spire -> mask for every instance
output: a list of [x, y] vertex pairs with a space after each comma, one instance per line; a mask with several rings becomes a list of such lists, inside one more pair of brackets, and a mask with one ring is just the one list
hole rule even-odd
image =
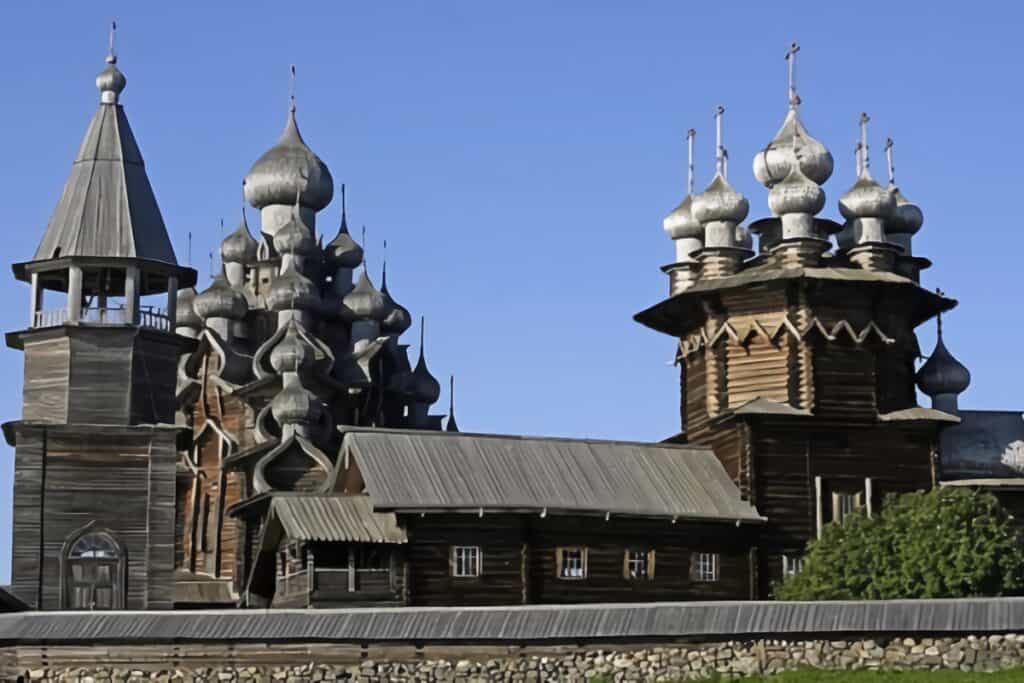
[[294, 114], [296, 110], [296, 68], [293, 63], [290, 67], [289, 92], [289, 112]]
[[347, 221], [347, 211], [346, 188], [345, 183], [341, 183], [341, 188], [342, 210], [340, 230], [347, 233], [348, 232]]
[[112, 22], [108, 42], [108, 51], [105, 61], [107, 65], [96, 78], [96, 85], [101, 94], [100, 100], [102, 104], [117, 104], [121, 93], [126, 85], [126, 79], [122, 72], [116, 67], [117, 59], [115, 47], [116, 22]]
[[457, 432], [459, 431], [456, 420], [454, 402], [454, 376], [450, 375], [450, 389], [449, 396], [450, 400], [448, 420], [447, 419], [446, 430], [448, 432]]

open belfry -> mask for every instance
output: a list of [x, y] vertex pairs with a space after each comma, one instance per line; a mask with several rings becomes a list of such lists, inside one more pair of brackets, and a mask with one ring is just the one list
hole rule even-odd
[[[344, 189], [299, 133], [293, 93], [280, 137], [240, 179], [245, 203], [259, 211], [258, 225], [245, 214], [220, 244], [220, 266], [204, 287], [192, 268], [179, 265], [120, 99], [127, 83], [114, 50], [113, 31], [106, 66], [97, 78], [100, 101], [39, 247], [31, 260], [13, 265], [15, 277], [30, 284], [28, 326], [7, 335], [8, 346], [24, 352], [23, 413], [3, 429], [15, 451], [13, 595], [31, 609], [176, 609], [568, 603], [768, 598], [775, 582], [800, 569], [807, 542], [853, 513], [875, 514], [886, 495], [954, 484], [991, 489], [1013, 503], [1024, 461], [1006, 456], [1024, 437], [1019, 413], [961, 410], [957, 400], [971, 378], [942, 340], [918, 372], [917, 328], [957, 303], [919, 283], [928, 262], [911, 249], [924, 217], [894, 183], [893, 144], [887, 140], [888, 186], [872, 178], [869, 118], [862, 114], [854, 183], [838, 201], [844, 224], [821, 217], [833, 155], [803, 127], [794, 76], [797, 47], [789, 50], [789, 108], [779, 132], [754, 158], [754, 175], [767, 188], [771, 216], [745, 225], [750, 203], [730, 185], [723, 108], [717, 109], [715, 170], [707, 189], [695, 194], [692, 131], [686, 196], [663, 223], [676, 248], [668, 299], [636, 315], [636, 321], [679, 340], [680, 434], [660, 443], [529, 437], [459, 432], [449, 380], [448, 415], [431, 413], [443, 390], [427, 366], [421, 317], [414, 364], [404, 337], [415, 321], [389, 290], [383, 252], [373, 263], [351, 233]], [[930, 408], [917, 406], [915, 383], [934, 400]]]

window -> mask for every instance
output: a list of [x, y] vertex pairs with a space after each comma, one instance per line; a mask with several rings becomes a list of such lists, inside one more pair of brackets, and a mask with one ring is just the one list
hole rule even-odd
[[654, 550], [640, 549], [630, 549], [625, 551], [623, 572], [626, 579], [633, 580], [653, 579], [654, 575]]
[[477, 546], [454, 546], [452, 549], [452, 575], [460, 578], [477, 577], [481, 575], [481, 549]]
[[123, 592], [124, 556], [113, 536], [105, 532], [92, 532], [81, 536], [73, 542], [65, 557], [65, 607], [72, 609], [115, 609], [123, 607]]
[[804, 561], [803, 557], [787, 555], [783, 555], [782, 561], [783, 567], [783, 576], [786, 577], [792, 576], [800, 573], [803, 569], [803, 565]]
[[720, 570], [719, 555], [716, 553], [693, 553], [691, 557], [691, 577], [694, 581], [703, 582], [716, 582], [719, 580]]
[[305, 545], [294, 542], [291, 542], [281, 548], [278, 554], [278, 576], [285, 578], [306, 572], [308, 560]]
[[578, 547], [564, 547], [557, 550], [556, 561], [556, 566], [557, 576], [562, 579], [576, 580], [586, 578], [587, 574], [587, 553], [586, 548]]
[[843, 524], [847, 517], [861, 509], [863, 497], [861, 493], [839, 492], [832, 493], [832, 517], [833, 521], [839, 524]]

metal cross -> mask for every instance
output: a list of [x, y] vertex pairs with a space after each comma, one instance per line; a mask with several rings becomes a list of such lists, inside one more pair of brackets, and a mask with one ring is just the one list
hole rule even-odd
[[115, 51], [116, 25], [116, 21], [112, 21], [109, 33], [108, 44], [108, 53], [107, 62], [111, 64], [116, 63], [117, 59]]
[[894, 171], [893, 148], [894, 144], [892, 138], [886, 138], [885, 150], [888, 170], [888, 177], [890, 186], [895, 186]]
[[867, 113], [861, 113], [859, 121], [860, 125], [861, 145], [861, 172], [865, 173], [870, 170], [869, 149], [867, 139], [867, 125], [870, 119]]
[[722, 117], [725, 111], [724, 107], [720, 105], [716, 108], [715, 115], [716, 137], [716, 168], [717, 172], [725, 176], [725, 150], [722, 144]]
[[800, 49], [799, 45], [794, 41], [790, 46], [786, 53], [785, 58], [788, 64], [788, 86], [789, 104], [794, 107], [800, 104], [800, 100], [796, 90], [795, 70], [796, 56]]
[[687, 132], [688, 159], [687, 182], [687, 194], [692, 195], [694, 190], [694, 183], [693, 179], [694, 171], [693, 153], [694, 149], [695, 130], [691, 128]]
[[295, 94], [296, 86], [296, 68], [293, 63], [290, 67], [290, 76], [289, 93], [290, 107], [291, 111], [295, 112], [295, 104], [296, 98]]

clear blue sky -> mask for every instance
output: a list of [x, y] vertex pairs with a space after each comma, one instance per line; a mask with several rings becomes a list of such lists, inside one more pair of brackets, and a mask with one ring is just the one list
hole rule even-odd
[[[186, 260], [186, 234], [194, 232], [193, 262], [208, 283], [207, 253], [220, 242], [219, 218], [236, 225], [242, 179], [251, 163], [276, 139], [285, 121], [289, 64], [298, 65], [298, 117], [306, 140], [350, 190], [350, 217], [368, 228], [368, 257], [375, 273], [387, 238], [392, 293], [415, 314], [426, 314], [428, 363], [438, 377], [456, 373], [459, 423], [465, 430], [657, 440], [678, 430], [678, 372], [669, 366], [674, 342], [633, 323], [630, 315], [663, 297], [667, 283], [657, 267], [673, 258], [660, 221], [682, 196], [686, 128], [697, 127], [697, 185], [711, 179], [713, 106], [724, 103], [732, 182], [751, 199], [751, 219], [767, 215], [766, 192], [752, 177], [749, 161], [780, 125], [786, 109], [784, 50], [794, 38], [802, 44], [798, 74], [805, 124], [834, 151], [837, 171], [827, 185], [827, 216], [837, 216], [835, 200], [851, 185], [858, 113], [871, 113], [874, 169], [884, 176], [882, 144], [888, 134], [897, 141], [897, 175], [905, 194], [922, 206], [926, 219], [914, 249], [936, 263], [923, 279], [962, 301], [947, 324], [949, 346], [972, 370], [974, 381], [962, 404], [974, 408], [1019, 408], [1020, 258], [1019, 198], [1024, 177], [1021, 10], [1011, 3], [635, 2], [307, 2], [126, 2], [6, 3], [0, 13], [0, 52], [7, 80], [0, 120], [6, 158], [0, 193], [4, 214], [3, 262], [30, 259], [57, 199], [98, 96], [92, 80], [103, 65], [108, 21], [118, 18], [120, 65], [128, 77], [125, 104], [180, 260]], [[0, 328], [20, 329], [27, 318], [28, 288], [8, 275], [0, 278]], [[12, 452], [3, 446], [0, 463], [0, 583], [8, 577]], [[7, 390], [0, 395], [0, 419], [19, 418], [22, 354], [5, 348], [0, 355]], [[334, 234], [339, 201], [320, 215], [320, 230]], [[923, 348], [931, 349], [933, 328], [920, 330]]]

